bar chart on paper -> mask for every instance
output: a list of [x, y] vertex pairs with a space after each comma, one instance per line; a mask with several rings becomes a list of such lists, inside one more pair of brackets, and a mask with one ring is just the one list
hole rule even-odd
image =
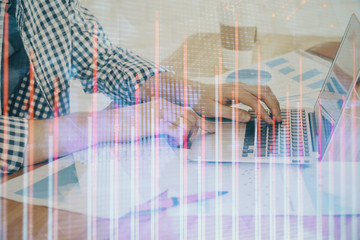
[[267, 61], [265, 62], [265, 66], [270, 67], [275, 73], [276, 71], [280, 74], [298, 83], [303, 82], [304, 86], [315, 90], [319, 89], [323, 86], [328, 68], [327, 64], [316, 57], [304, 52], [300, 51], [296, 51], [284, 55], [278, 58]]
[[322, 88], [331, 63], [318, 57], [300, 50], [288, 53], [276, 58], [264, 62], [263, 68], [269, 69], [273, 76], [273, 81], [269, 84], [280, 102], [284, 103], [288, 100], [291, 106], [293, 103], [297, 103], [301, 99], [305, 106], [312, 107], [314, 104], [321, 89]]

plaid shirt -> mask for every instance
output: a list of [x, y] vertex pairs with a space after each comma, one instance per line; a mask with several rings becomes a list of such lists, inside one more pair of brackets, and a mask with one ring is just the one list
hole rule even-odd
[[[54, 117], [54, 108], [55, 90], [59, 97], [57, 102], [59, 115], [65, 115], [69, 113], [69, 80], [80, 80], [84, 91], [88, 93], [101, 92], [113, 99], [118, 98], [127, 102], [134, 102], [133, 94], [137, 86], [137, 80], [140, 85], [155, 74], [156, 68], [155, 64], [125, 49], [114, 46], [109, 40], [95, 17], [85, 8], [79, 5], [78, 0], [17, 0], [16, 18], [22, 40], [30, 61], [30, 55], [33, 63], [34, 80], [32, 84], [28, 73], [9, 97], [8, 104], [8, 115], [0, 115], [0, 173], [10, 173], [16, 171], [22, 166], [28, 134], [28, 125], [27, 120], [32, 114], [36, 120]], [[1, 9], [0, 18], [3, 23], [4, 14], [8, 0], [0, 0]], [[0, 38], [2, 41], [4, 25], [0, 23]], [[33, 92], [33, 104], [29, 103], [31, 92]], [[96, 82], [93, 75], [96, 66]], [[160, 67], [159, 71], [167, 71]]]

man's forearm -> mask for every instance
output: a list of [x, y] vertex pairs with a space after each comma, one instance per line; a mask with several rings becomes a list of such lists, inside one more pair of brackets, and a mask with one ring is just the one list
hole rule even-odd
[[[90, 113], [77, 113], [52, 119], [40, 120], [29, 120], [29, 131], [27, 156], [29, 165], [35, 164], [44, 161], [48, 159], [50, 150], [52, 151], [54, 157], [61, 157], [99, 143], [108, 142], [128, 142], [132, 140], [142, 138], [151, 135], [150, 122], [149, 117], [151, 113], [149, 107], [151, 103], [146, 103], [122, 108]], [[131, 129], [134, 129], [133, 136]]]
[[28, 148], [27, 152], [28, 164], [30, 165], [44, 161], [49, 158], [49, 151], [53, 152], [54, 157], [58, 157], [66, 155], [78, 150], [85, 148], [87, 144], [87, 136], [82, 136], [85, 132], [84, 130], [87, 125], [87, 119], [86, 114], [78, 113], [80, 114], [74, 114], [52, 119], [40, 120], [29, 120], [29, 127]]
[[201, 84], [199, 83], [188, 80], [178, 79], [173, 73], [165, 72], [167, 73], [162, 73], [157, 76], [152, 77], [143, 85], [139, 89], [138, 97], [142, 101], [149, 101], [153, 98], [162, 98], [166, 100], [175, 104], [182, 105], [192, 106], [198, 103], [198, 100], [201, 93]]

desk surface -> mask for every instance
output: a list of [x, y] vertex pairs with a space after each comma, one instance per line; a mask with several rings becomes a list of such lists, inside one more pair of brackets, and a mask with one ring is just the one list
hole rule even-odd
[[[302, 236], [307, 239], [323, 236], [335, 235], [335, 240], [343, 235], [347, 239], [351, 239], [351, 234], [356, 234], [359, 238], [360, 221], [359, 217], [334, 217], [324, 216], [316, 217], [278, 216], [274, 217], [264, 216], [258, 217], [248, 216], [239, 218], [235, 222], [238, 226], [239, 239], [253, 239], [255, 235], [268, 239], [271, 235], [276, 239], [284, 236], [288, 239]], [[1, 239], [21, 239], [25, 228], [28, 238], [41, 239], [47, 238], [49, 229], [48, 208], [20, 203], [2, 198], [1, 203]], [[55, 209], [52, 209], [53, 217], [51, 230], [60, 239], [82, 239], [87, 237], [89, 232], [97, 239], [109, 239], [110, 225], [114, 223], [116, 238], [131, 239], [131, 218], [118, 219], [114, 222], [105, 219], [93, 218], [90, 222], [91, 228], [88, 227], [88, 217], [83, 215]], [[205, 33], [189, 37], [186, 42], [189, 71], [189, 77], [196, 76], [200, 69], [202, 76], [213, 76], [215, 73], [214, 69], [218, 64], [218, 52], [213, 49], [220, 49], [219, 35]], [[276, 56], [295, 49], [305, 49], [324, 41], [340, 40], [337, 38], [330, 39], [322, 37], [308, 36], [293, 37], [281, 35], [266, 35], [260, 37], [259, 49], [262, 60]], [[152, 229], [152, 222], [147, 216], [136, 219], [138, 229], [139, 239], [150, 239], [153, 233], [161, 239], [179, 239], [179, 218], [168, 216], [164, 212], [158, 215], [158, 222], [155, 221], [155, 228]], [[219, 234], [226, 239], [231, 237], [233, 220], [231, 216], [207, 217], [205, 226], [212, 226], [219, 221], [221, 225]], [[184, 54], [182, 45], [169, 59], [163, 60], [165, 64], [173, 66], [174, 70], [181, 76], [183, 72]], [[187, 217], [186, 222], [186, 239], [197, 239], [199, 226], [202, 220], [196, 217]], [[209, 235], [209, 239], [216, 239], [215, 230], [207, 229], [206, 231]], [[22, 170], [8, 177], [9, 180], [22, 174]], [[24, 216], [28, 217], [26, 225], [24, 228]], [[327, 227], [332, 225], [332, 230]], [[322, 227], [313, 227], [317, 225]]]

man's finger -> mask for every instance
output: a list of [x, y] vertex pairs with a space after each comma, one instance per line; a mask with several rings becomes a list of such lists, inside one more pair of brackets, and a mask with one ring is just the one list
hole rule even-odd
[[215, 133], [216, 129], [215, 127], [215, 123], [207, 120], [202, 121], [204, 120], [200, 119], [197, 123], [197, 126], [203, 130], [205, 130], [207, 132], [211, 133]]
[[281, 118], [280, 105], [276, 97], [273, 93], [270, 87], [266, 86], [263, 86], [263, 88], [261, 92], [261, 98], [271, 111], [274, 116], [275, 116], [275, 120], [279, 122], [281, 121]]
[[189, 108], [188, 113], [189, 117], [192, 117], [190, 118], [196, 122], [193, 122], [196, 126], [206, 131], [207, 132], [214, 133], [215, 131], [215, 124], [212, 122], [205, 120], [205, 126], [203, 126], [203, 121], [202, 117], [197, 114], [193, 109]]
[[[260, 89], [260, 97], [267, 106], [271, 111], [274, 116], [276, 121], [281, 121], [280, 106], [280, 105], [276, 97], [273, 93], [270, 87], [266, 86], [261, 86]], [[258, 96], [258, 86], [254, 85], [250, 86], [248, 86], [248, 89], [253, 95]]]
[[[168, 139], [168, 143], [173, 147], [183, 147], [185, 142], [190, 143], [196, 135], [198, 130], [198, 128], [194, 122], [193, 124], [190, 120], [185, 121], [182, 117], [180, 117], [174, 122], [168, 122], [169, 126], [168, 127], [168, 135], [169, 135]], [[181, 121], [184, 121], [183, 124], [183, 128], [180, 128], [181, 124]], [[183, 140], [181, 143], [181, 139]]]
[[191, 126], [193, 127], [187, 132], [186, 137], [189, 143], [193, 143], [192, 142], [197, 135], [198, 135], [199, 131], [199, 127], [195, 126]]
[[250, 114], [247, 111], [240, 109], [237, 110], [237, 117], [235, 117], [235, 119], [233, 119], [233, 111], [232, 107], [227, 106], [223, 105], [221, 105], [222, 111], [222, 116], [218, 116], [221, 117], [228, 118], [228, 119], [236, 120], [236, 118], [239, 122], [249, 122], [251, 118]]
[[[239, 101], [244, 104], [249, 106], [254, 110], [256, 114], [260, 114], [262, 119], [268, 123], [271, 124], [272, 122], [272, 120], [268, 113], [259, 102], [258, 98], [248, 90], [244, 92], [244, 89], [242, 89], [242, 91], [241, 96], [239, 93]], [[247, 121], [243, 121], [246, 122], [250, 120], [250, 114], [245, 111], [243, 112], [246, 112], [249, 117]], [[248, 85], [247, 85], [249, 87], [253, 87]]]
[[261, 119], [262, 119], [268, 123], [271, 124], [272, 122], [272, 120], [268, 113], [263, 107], [261, 103], [259, 102], [258, 98], [253, 95], [249, 94], [243, 98], [247, 99], [243, 101], [243, 103], [249, 106], [254, 110], [256, 115], [258, 115], [260, 114]]
[[197, 114], [195, 112], [192, 108], [186, 108], [187, 116], [188, 119], [186, 120], [190, 120], [193, 124], [196, 124], [200, 119], [201, 121], [201, 117]]

